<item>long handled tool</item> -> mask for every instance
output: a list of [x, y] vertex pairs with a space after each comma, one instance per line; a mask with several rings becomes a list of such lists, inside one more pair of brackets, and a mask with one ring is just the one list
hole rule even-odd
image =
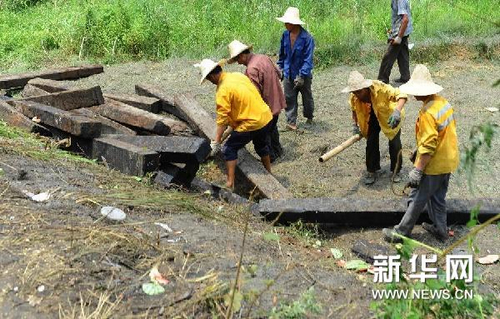
[[358, 141], [362, 139], [362, 135], [358, 134], [354, 135], [344, 142], [338, 146], [324, 154], [319, 158], [319, 161], [323, 163], [330, 159], [338, 154]]

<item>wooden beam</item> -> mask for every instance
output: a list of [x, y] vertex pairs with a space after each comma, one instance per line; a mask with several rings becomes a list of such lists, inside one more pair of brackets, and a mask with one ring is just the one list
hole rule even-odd
[[66, 84], [65, 84], [60, 81], [48, 79], [39, 78], [35, 78], [28, 81], [28, 84], [36, 87], [45, 91], [49, 93], [53, 93], [71, 90], [72, 88]]
[[[360, 199], [350, 198], [309, 198], [299, 199], [295, 198], [286, 200], [261, 200], [259, 204], [259, 212], [272, 221], [280, 215], [279, 222], [283, 223], [301, 220], [306, 222], [319, 223], [331, 223], [358, 226], [393, 226], [399, 223], [405, 212], [407, 205], [406, 200], [399, 199], [389, 200]], [[500, 213], [500, 199], [479, 199], [475, 200], [457, 199], [447, 199], [448, 223], [466, 224], [470, 217], [470, 211], [480, 204], [479, 220], [482, 222]], [[419, 222], [428, 221], [426, 213], [422, 213]]]
[[101, 123], [101, 134], [117, 134], [134, 135], [138, 135], [135, 131], [119, 123], [97, 114], [93, 112], [87, 108], [80, 108], [68, 112], [78, 115], [82, 115]]
[[8, 124], [22, 129], [28, 132], [34, 133], [38, 133], [45, 136], [51, 136], [52, 134], [46, 129], [43, 126], [39, 125], [15, 109], [10, 105], [5, 102], [0, 100], [0, 119]]
[[191, 131], [184, 122], [148, 112], [120, 102], [109, 99], [106, 99], [104, 105], [95, 106], [90, 109], [98, 114], [123, 124], [135, 127], [161, 135], [176, 134], [184, 135], [189, 133]]
[[121, 102], [152, 113], [159, 113], [161, 109], [162, 105], [161, 101], [156, 98], [136, 95], [132, 95], [115, 93], [111, 94], [112, 93], [105, 93], [104, 96], [106, 98]]
[[40, 119], [41, 123], [51, 126], [76, 136], [87, 138], [91, 138], [99, 136], [101, 133], [101, 123], [84, 116], [72, 114], [73, 113], [49, 106], [30, 101], [14, 101], [15, 106], [21, 113], [30, 118], [36, 117]]
[[187, 119], [184, 114], [179, 111], [175, 106], [174, 97], [166, 94], [159, 88], [154, 86], [141, 84], [142, 85], [135, 85], [135, 91], [137, 95], [156, 98], [160, 100], [162, 104], [162, 111], [173, 115], [180, 119], [181, 119], [187, 122]]
[[211, 151], [210, 145], [207, 140], [199, 137], [169, 136], [131, 136], [117, 135], [112, 138], [125, 142], [154, 151], [160, 154], [162, 162], [179, 163], [188, 163], [195, 162], [200, 163], [204, 161]]
[[197, 134], [211, 140], [215, 140], [215, 132], [216, 128], [215, 121], [212, 115], [210, 114], [198, 104], [198, 102], [192, 96], [184, 94], [180, 94], [175, 96], [175, 105], [179, 112], [181, 112], [187, 120], [187, 121]]
[[46, 91], [35, 86], [29, 84], [29, 83], [25, 85], [21, 93], [21, 96], [24, 98], [28, 98], [38, 96], [47, 95], [50, 93]]
[[116, 169], [121, 172], [130, 175], [143, 176], [147, 173], [157, 170], [159, 166], [159, 154], [155, 152], [124, 142], [116, 140], [111, 137], [100, 138], [94, 139], [92, 153], [93, 157], [100, 161], [104, 161], [111, 168]]
[[42, 78], [56, 80], [73, 80], [104, 72], [103, 71], [103, 66], [99, 65], [87, 65], [85, 66], [81, 66], [65, 68], [40, 71], [17, 74], [2, 76], [0, 78], [0, 89], [5, 89], [20, 88], [25, 86], [29, 80], [36, 78]]
[[66, 111], [84, 107], [88, 107], [103, 104], [104, 100], [100, 86], [96, 86], [86, 89], [71, 90], [53, 93], [46, 95], [30, 97], [21, 100], [27, 101], [31, 101], [51, 106]]

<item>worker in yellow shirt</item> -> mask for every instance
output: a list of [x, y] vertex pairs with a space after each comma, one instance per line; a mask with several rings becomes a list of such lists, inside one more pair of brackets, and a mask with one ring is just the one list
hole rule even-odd
[[212, 155], [220, 150], [223, 132], [229, 126], [233, 129], [222, 150], [227, 169], [227, 188], [234, 188], [235, 170], [237, 162], [237, 152], [252, 140], [255, 151], [260, 157], [263, 164], [267, 171], [271, 173], [271, 163], [267, 138], [270, 125], [273, 116], [268, 105], [263, 100], [258, 90], [246, 75], [239, 73], [233, 73], [223, 72], [221, 65], [209, 59], [203, 59], [201, 63], [194, 65], [200, 68], [202, 75], [200, 84], [207, 80], [216, 85], [216, 121], [217, 125], [215, 139], [211, 144], [212, 148]]
[[416, 100], [423, 102], [416, 124], [416, 135], [417, 151], [413, 169], [409, 172], [411, 191], [407, 210], [400, 223], [392, 229], [384, 228], [383, 233], [386, 240], [394, 242], [400, 241], [400, 237], [394, 236], [394, 232], [406, 236], [410, 235], [422, 211], [426, 208], [433, 224], [423, 223], [422, 227], [440, 240], [448, 239], [446, 204], [445, 199], [451, 173], [457, 169], [459, 162], [459, 156], [455, 121], [453, 108], [449, 102], [438, 94], [443, 88], [433, 82], [429, 70], [423, 65], [419, 64], [415, 68], [410, 80], [399, 88], [403, 92], [415, 96]]
[[403, 94], [396, 88], [377, 80], [373, 80], [365, 79], [362, 74], [356, 71], [352, 71], [349, 76], [348, 81], [348, 86], [341, 92], [346, 93], [350, 93], [349, 102], [352, 111], [353, 129], [353, 134], [360, 134], [367, 139], [366, 150], [366, 162], [367, 172], [363, 182], [367, 185], [375, 183], [377, 176], [377, 171], [381, 169], [380, 164], [379, 135], [381, 130], [389, 140], [390, 166], [394, 182], [399, 182], [400, 178], [399, 173], [402, 166], [402, 160], [398, 160], [398, 155], [402, 147], [400, 136], [401, 123], [405, 113], [403, 107], [407, 100], [407, 96]]

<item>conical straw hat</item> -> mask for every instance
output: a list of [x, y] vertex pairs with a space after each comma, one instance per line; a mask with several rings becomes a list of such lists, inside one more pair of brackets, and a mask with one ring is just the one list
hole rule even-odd
[[218, 66], [223, 66], [226, 61], [225, 60], [221, 60], [217, 63], [209, 59], [204, 59], [199, 63], [195, 64], [192, 66], [199, 68], [201, 73], [201, 75], [200, 86], [206, 80], [206, 76], [213, 70]]
[[341, 92], [343, 93], [347, 93], [357, 91], [361, 89], [370, 87], [372, 85], [373, 81], [368, 79], [365, 79], [363, 75], [357, 71], [351, 71], [349, 75], [348, 82], [348, 86], [344, 88]]
[[433, 82], [431, 75], [429, 71], [426, 66], [422, 64], [416, 65], [414, 70], [409, 81], [399, 87], [401, 93], [417, 96], [425, 96], [434, 94], [439, 92], [444, 89]]
[[289, 7], [287, 9], [282, 17], [276, 18], [277, 20], [282, 22], [285, 23], [289, 23], [295, 25], [303, 25], [306, 23], [301, 20], [300, 19], [299, 9], [295, 7]]
[[228, 46], [230, 57], [228, 61], [228, 63], [234, 63], [237, 56], [247, 49], [251, 50], [253, 47], [252, 45], [248, 46], [237, 40], [233, 40]]

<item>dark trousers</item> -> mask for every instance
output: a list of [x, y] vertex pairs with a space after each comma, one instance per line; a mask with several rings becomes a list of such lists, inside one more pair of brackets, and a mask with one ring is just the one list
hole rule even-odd
[[398, 45], [393, 45], [389, 43], [387, 50], [383, 57], [380, 67], [378, 76], [378, 80], [379, 80], [385, 83], [389, 83], [390, 74], [394, 63], [397, 59], [401, 78], [405, 82], [410, 79], [409, 60], [408, 35], [402, 38], [402, 42]]
[[233, 131], [230, 135], [223, 147], [222, 150], [223, 157], [225, 161], [230, 161], [238, 159], [238, 152], [241, 148], [245, 147], [247, 143], [253, 142], [255, 151], [261, 158], [265, 156], [269, 155], [269, 149], [268, 145], [267, 140], [268, 133], [271, 122], [271, 120], [267, 125], [260, 129], [259, 130], [244, 132]]
[[267, 141], [268, 143], [270, 156], [272, 161], [281, 156], [283, 152], [282, 146], [281, 146], [279, 138], [279, 134], [277, 124], [279, 116], [280, 115], [274, 115], [272, 120], [270, 124], [269, 133], [267, 137]]
[[287, 119], [287, 123], [295, 125], [297, 121], [298, 107], [298, 93], [300, 92], [302, 97], [303, 107], [303, 116], [308, 119], [313, 119], [314, 105], [314, 100], [312, 94], [312, 78], [308, 77], [304, 79], [304, 84], [301, 88], [297, 89], [294, 88], [295, 84], [294, 85], [293, 79], [289, 79], [285, 78], [283, 82], [284, 84], [284, 90], [286, 102], [286, 107], [285, 112]]
[[[368, 172], [375, 172], [381, 168], [380, 165], [379, 137], [381, 129], [377, 117], [372, 109], [370, 116], [369, 125], [366, 148], [366, 164]], [[398, 154], [402, 148], [402, 144], [400, 138], [400, 130], [393, 139], [389, 141], [389, 146], [390, 162], [391, 171], [394, 172], [397, 162]], [[402, 165], [402, 155], [399, 164], [395, 172], [400, 172]]]
[[447, 193], [449, 182], [450, 174], [432, 175], [427, 175], [423, 174], [419, 187], [411, 190], [408, 202], [408, 207], [401, 221], [395, 228], [400, 233], [406, 236], [409, 236], [413, 229], [421, 213], [425, 210], [427, 210], [429, 217], [437, 230], [441, 233], [446, 234], [447, 232], [447, 221], [446, 202], [445, 198]]

